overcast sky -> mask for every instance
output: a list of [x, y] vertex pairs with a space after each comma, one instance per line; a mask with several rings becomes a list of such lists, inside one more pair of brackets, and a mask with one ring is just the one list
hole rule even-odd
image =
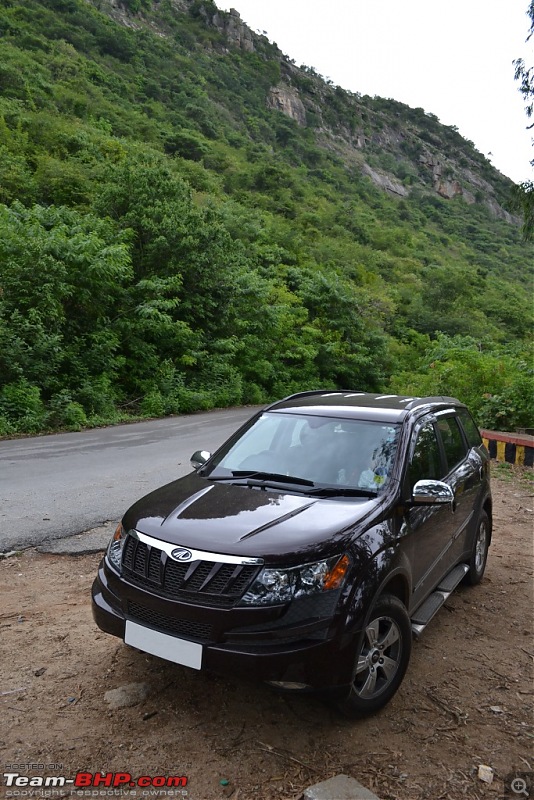
[[529, 25], [526, 0], [387, 0], [215, 0], [220, 9], [235, 8], [252, 30], [262, 32], [298, 65], [305, 64], [349, 91], [392, 98], [434, 114], [445, 124], [454, 125], [502, 172], [518, 182], [533, 178], [530, 162], [534, 157], [531, 132], [526, 130], [527, 118], [514, 74], [513, 60], [522, 56], [528, 65], [534, 64], [534, 37], [526, 44]]

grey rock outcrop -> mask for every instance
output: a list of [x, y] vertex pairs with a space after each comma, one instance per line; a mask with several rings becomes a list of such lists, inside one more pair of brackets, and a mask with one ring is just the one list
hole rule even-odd
[[305, 108], [297, 92], [289, 87], [280, 85], [275, 87], [271, 88], [267, 100], [268, 107], [280, 111], [296, 121], [301, 127], [306, 127], [306, 113]]
[[246, 52], [254, 52], [254, 44], [253, 35], [251, 31], [241, 19], [238, 11], [232, 8], [227, 14], [217, 12], [212, 18], [211, 22], [218, 30], [226, 36], [230, 45]]
[[368, 164], [364, 164], [362, 168], [362, 173], [370, 177], [373, 183], [391, 194], [403, 197], [408, 196], [409, 192], [405, 186], [401, 183], [385, 173], [379, 172], [371, 168]]

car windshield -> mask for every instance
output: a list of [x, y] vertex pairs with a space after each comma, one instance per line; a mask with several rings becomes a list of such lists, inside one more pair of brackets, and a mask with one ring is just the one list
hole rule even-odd
[[212, 479], [225, 480], [261, 477], [282, 483], [292, 483], [292, 478], [301, 491], [307, 491], [307, 487], [332, 486], [364, 490], [369, 493], [378, 493], [387, 483], [390, 476], [397, 445], [398, 426], [378, 422], [279, 412], [265, 412], [236, 439], [232, 440], [216, 455], [206, 474]]

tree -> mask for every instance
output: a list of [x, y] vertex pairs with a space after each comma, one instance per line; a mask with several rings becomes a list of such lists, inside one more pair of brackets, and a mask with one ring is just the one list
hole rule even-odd
[[63, 207], [35, 206], [29, 210], [16, 200], [10, 207], [0, 206], [0, 432], [36, 432], [51, 424], [78, 426], [86, 422], [84, 407], [91, 414], [103, 406], [112, 407], [115, 394], [112, 383], [121, 365], [121, 333], [117, 321], [132, 274], [128, 238], [112, 221]]
[[[523, 233], [525, 240], [534, 240], [534, 182], [529, 180], [520, 184], [514, 188], [512, 199], [513, 208], [523, 213]], [[524, 60], [520, 58], [514, 61], [515, 69], [515, 79], [520, 81], [519, 90], [522, 94], [526, 102], [525, 110], [528, 118], [532, 119], [534, 112], [534, 65], [529, 67], [525, 65]], [[530, 19], [530, 28], [526, 41], [528, 42], [534, 34], [534, 0], [531, 0], [527, 13]], [[534, 128], [534, 121], [526, 127], [530, 130]], [[530, 162], [534, 167], [534, 159]]]

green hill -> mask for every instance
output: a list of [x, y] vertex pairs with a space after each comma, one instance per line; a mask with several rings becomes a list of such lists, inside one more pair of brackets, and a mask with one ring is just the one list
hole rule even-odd
[[532, 249], [521, 241], [519, 222], [505, 210], [512, 185], [453, 127], [443, 126], [435, 116], [391, 100], [355, 95], [322, 79], [311, 67], [299, 67], [264, 37], [251, 32], [234, 12], [221, 12], [208, 0], [93, 0], [4, 0], [0, 13], [0, 434], [100, 424], [133, 415], [162, 415], [231, 404], [254, 403], [315, 386], [455, 394], [473, 406], [481, 424], [501, 428], [531, 424], [532, 371], [528, 347], [531, 330]]

